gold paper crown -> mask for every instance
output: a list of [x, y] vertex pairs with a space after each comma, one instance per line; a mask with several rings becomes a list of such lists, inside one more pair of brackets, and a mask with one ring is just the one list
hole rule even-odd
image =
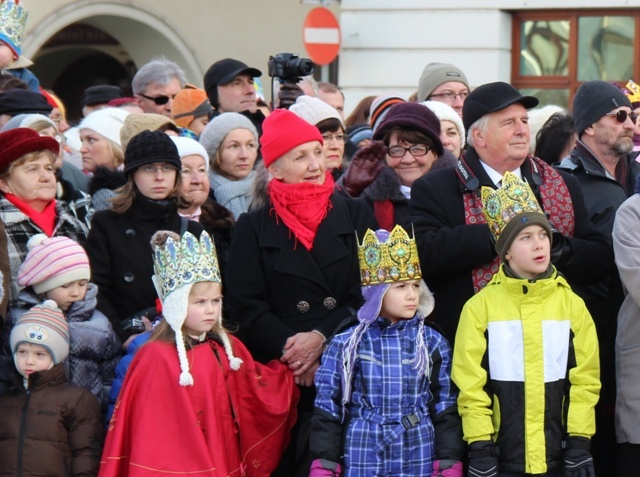
[[18, 0], [0, 0], [0, 40], [9, 43], [11, 48], [19, 55], [21, 54], [21, 46], [28, 14], [22, 5], [19, 4]]
[[189, 232], [184, 233], [181, 239], [175, 240], [169, 236], [163, 246], [154, 246], [154, 278], [162, 300], [180, 287], [202, 281], [209, 281], [221, 283], [220, 274], [215, 246], [210, 236], [203, 230], [199, 240]]
[[490, 187], [482, 187], [482, 192], [483, 212], [492, 234], [497, 241], [501, 233], [509, 222], [517, 215], [528, 212], [535, 212], [544, 215], [530, 187], [527, 183], [522, 181], [515, 175], [507, 171], [502, 180], [502, 187], [498, 189], [494, 189]]
[[421, 279], [421, 270], [415, 238], [410, 238], [406, 231], [400, 226], [396, 225], [389, 235], [387, 242], [381, 243], [378, 239], [375, 232], [370, 229], [365, 233], [362, 244], [358, 246], [358, 252], [361, 275], [361, 283], [365, 286], [417, 279]]
[[627, 96], [630, 102], [634, 103], [635, 102], [640, 102], [640, 87], [633, 80], [629, 80], [625, 86], [627, 90], [628, 91]]

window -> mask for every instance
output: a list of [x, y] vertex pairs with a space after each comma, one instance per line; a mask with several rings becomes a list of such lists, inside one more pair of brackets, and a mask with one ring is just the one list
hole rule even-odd
[[567, 107], [581, 82], [597, 79], [625, 84], [630, 78], [640, 82], [640, 65], [634, 60], [640, 52], [640, 41], [636, 33], [640, 27], [640, 10], [610, 10], [576, 10], [524, 12], [514, 14], [512, 65], [512, 84], [524, 93], [537, 96], [543, 104], [556, 104]]

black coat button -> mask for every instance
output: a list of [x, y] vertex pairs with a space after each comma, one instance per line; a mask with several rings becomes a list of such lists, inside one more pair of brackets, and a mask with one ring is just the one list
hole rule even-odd
[[124, 275], [124, 281], [128, 283], [129, 283], [133, 282], [135, 277], [133, 273], [131, 272], [125, 272]]
[[136, 234], [135, 230], [130, 228], [129, 228], [125, 230], [125, 236], [128, 237], [134, 237]]

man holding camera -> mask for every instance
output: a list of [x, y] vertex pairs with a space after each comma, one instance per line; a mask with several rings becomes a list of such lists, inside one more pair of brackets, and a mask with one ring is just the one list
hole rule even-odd
[[262, 130], [262, 123], [266, 117], [257, 107], [257, 99], [254, 84], [254, 78], [263, 75], [260, 70], [250, 67], [241, 61], [230, 58], [225, 58], [214, 63], [206, 72], [204, 78], [204, 87], [210, 102], [214, 109], [210, 114], [210, 119], [224, 112], [238, 112], [249, 118], [261, 136]]

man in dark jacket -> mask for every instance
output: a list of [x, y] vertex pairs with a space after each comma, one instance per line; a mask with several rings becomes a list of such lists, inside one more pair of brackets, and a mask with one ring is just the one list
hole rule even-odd
[[[574, 176], [581, 186], [589, 219], [611, 245], [613, 225], [617, 209], [634, 191], [637, 177], [640, 173], [640, 164], [635, 161], [637, 153], [633, 151], [633, 133], [637, 119], [629, 99], [619, 88], [606, 81], [587, 81], [578, 88], [573, 104], [574, 121], [578, 138], [570, 155], [561, 161], [559, 168]], [[612, 262], [612, 273], [595, 284], [574, 287], [575, 291], [583, 297], [596, 324], [600, 344], [601, 378], [602, 384], [601, 399], [596, 411], [598, 433], [594, 439], [594, 456], [599, 473], [612, 473], [615, 465], [615, 440], [613, 407], [615, 403], [615, 361], [614, 350], [617, 314], [624, 298], [619, 277]]]
[[410, 202], [410, 217], [414, 225], [424, 275], [437, 300], [432, 318], [443, 328], [446, 337], [453, 343], [462, 307], [469, 298], [487, 284], [498, 268], [499, 260], [495, 252], [490, 232], [483, 215], [479, 189], [483, 186], [498, 188], [504, 172], [509, 171], [528, 181], [554, 229], [552, 252], [552, 262], [567, 278], [570, 283], [595, 283], [610, 272], [611, 253], [605, 238], [589, 223], [579, 183], [570, 175], [552, 168], [539, 159], [528, 156], [530, 134], [527, 111], [538, 104], [537, 98], [522, 95], [508, 83], [498, 82], [482, 85], [469, 94], [463, 106], [463, 121], [468, 134], [469, 148], [455, 168], [435, 172], [419, 179], [413, 184]]

